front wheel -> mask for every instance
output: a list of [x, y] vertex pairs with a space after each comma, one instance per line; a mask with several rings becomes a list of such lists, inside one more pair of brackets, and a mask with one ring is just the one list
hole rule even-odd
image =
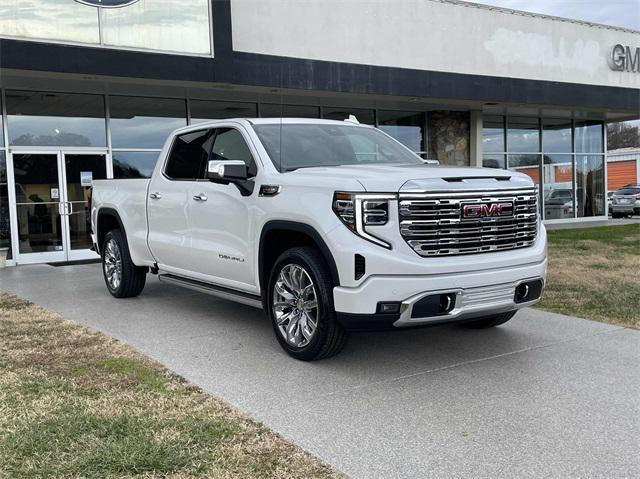
[[308, 247], [298, 247], [286, 251], [278, 258], [272, 271], [267, 292], [268, 312], [277, 339], [283, 349], [294, 358], [307, 361], [316, 360], [332, 356], [341, 351], [346, 343], [347, 334], [337, 321], [333, 303], [333, 283], [324, 259], [315, 248]]
[[510, 312], [482, 318], [463, 323], [466, 327], [474, 329], [483, 329], [498, 326], [505, 323], [511, 319], [515, 315], [517, 311], [510, 311]]
[[146, 278], [146, 269], [135, 265], [131, 259], [126, 239], [121, 230], [111, 230], [105, 237], [101, 250], [102, 254], [102, 258], [103, 274], [107, 288], [111, 295], [118, 298], [134, 297], [140, 294], [145, 286]]

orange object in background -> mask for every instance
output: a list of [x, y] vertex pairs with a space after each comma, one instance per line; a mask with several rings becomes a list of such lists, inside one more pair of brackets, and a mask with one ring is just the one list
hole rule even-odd
[[555, 182], [557, 183], [568, 182], [572, 182], [572, 166], [557, 166], [555, 172]]
[[623, 161], [608, 162], [607, 168], [608, 170], [608, 185], [607, 187], [608, 191], [614, 191], [628, 184], [638, 182], [636, 160], [629, 160]]
[[538, 167], [532, 167], [528, 168], [518, 168], [517, 170], [518, 172], [526, 174], [531, 177], [534, 183], [538, 185], [540, 184], [540, 180], [539, 169]]

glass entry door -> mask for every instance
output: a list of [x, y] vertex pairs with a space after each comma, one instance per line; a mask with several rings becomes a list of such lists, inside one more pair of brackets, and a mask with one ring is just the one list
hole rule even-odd
[[59, 153], [16, 153], [12, 154], [15, 190], [18, 245], [16, 257], [16, 262], [35, 262], [66, 261], [66, 254], [64, 250], [65, 225], [63, 220], [64, 210], [62, 195], [62, 180], [59, 168]]
[[106, 178], [106, 155], [102, 153], [68, 153], [58, 152], [13, 152], [12, 156], [15, 190], [18, 245], [16, 259], [19, 264], [79, 260], [97, 258], [97, 254], [91, 251], [89, 197], [92, 180]]
[[62, 161], [64, 168], [64, 189], [66, 205], [66, 219], [68, 230], [67, 260], [79, 260], [99, 257], [96, 253], [88, 249], [92, 247], [89, 198], [92, 181], [106, 178], [106, 156], [102, 154], [72, 153], [63, 153]]

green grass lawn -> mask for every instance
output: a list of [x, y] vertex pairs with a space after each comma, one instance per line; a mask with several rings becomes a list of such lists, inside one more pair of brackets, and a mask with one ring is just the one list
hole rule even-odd
[[0, 478], [46, 477], [109, 478], [141, 477], [285, 478], [313, 478], [340, 477], [337, 473], [310, 455], [216, 399], [116, 340], [73, 323], [16, 297], [0, 293]]
[[543, 299], [536, 307], [560, 313], [637, 328], [640, 328], [640, 223], [629, 225], [549, 231], [548, 270], [547, 284]]

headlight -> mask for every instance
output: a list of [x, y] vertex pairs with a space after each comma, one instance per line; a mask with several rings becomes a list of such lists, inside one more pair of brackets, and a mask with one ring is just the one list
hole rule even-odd
[[395, 195], [385, 194], [351, 193], [335, 192], [333, 202], [333, 210], [346, 226], [358, 235], [374, 243], [389, 249], [391, 249], [391, 245], [387, 242], [367, 232], [367, 226], [381, 226], [387, 224], [389, 217], [389, 200], [395, 199]]

